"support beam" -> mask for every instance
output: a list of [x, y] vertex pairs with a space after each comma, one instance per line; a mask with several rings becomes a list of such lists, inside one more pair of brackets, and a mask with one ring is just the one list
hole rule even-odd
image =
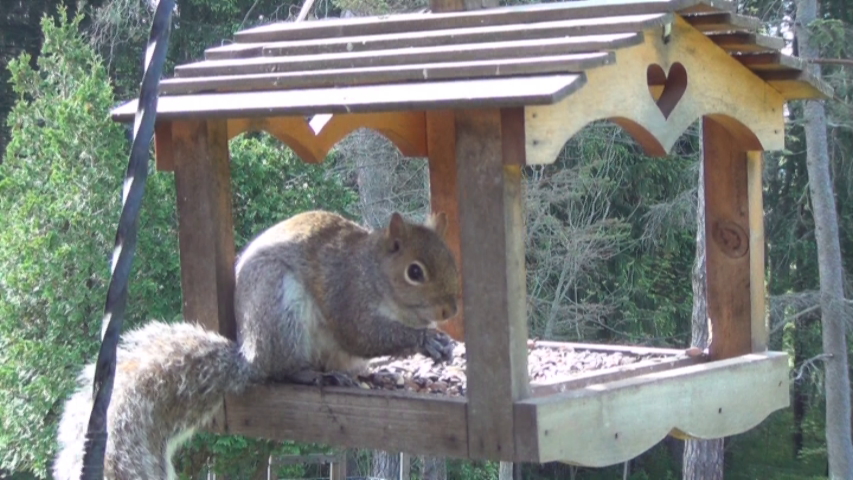
[[519, 108], [502, 111], [497, 109], [462, 111], [456, 113], [456, 151], [463, 281], [468, 377], [468, 445], [470, 458], [511, 461], [514, 455], [513, 402], [528, 397], [526, 297], [521, 167], [524, 149], [515, 148], [523, 142], [523, 110]]
[[226, 122], [222, 120], [173, 122], [172, 127], [179, 227], [180, 258], [182, 279], [183, 311], [185, 321], [196, 322], [231, 339], [237, 338], [233, 305], [235, 249], [231, 201], [231, 181]]
[[752, 324], [751, 255], [763, 252], [751, 252], [750, 223], [747, 153], [735, 134], [713, 119], [704, 116], [703, 120], [704, 166], [706, 201], [706, 255], [708, 315], [711, 321], [711, 342], [709, 347], [711, 359], [718, 360], [750, 353], [752, 349]]
[[[462, 281], [460, 238], [460, 225], [458, 201], [454, 114], [452, 111], [427, 111], [426, 116], [426, 129], [430, 182], [430, 191], [431, 209], [433, 213], [444, 212], [447, 216], [448, 223], [445, 238], [454, 254], [460, 267], [460, 285]], [[459, 302], [459, 313], [439, 328], [458, 341], [464, 341], [464, 297]]]
[[769, 338], [768, 319], [766, 312], [765, 257], [764, 216], [762, 183], [763, 161], [763, 152], [759, 151], [747, 151], [748, 203], [749, 212], [750, 266], [751, 327], [752, 352], [762, 352], [767, 350]]

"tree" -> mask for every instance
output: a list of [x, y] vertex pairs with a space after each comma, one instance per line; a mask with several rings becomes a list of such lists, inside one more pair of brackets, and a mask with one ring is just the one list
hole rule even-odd
[[[29, 53], [23, 53], [9, 64], [16, 102], [7, 120], [12, 135], [0, 171], [0, 291], [0, 468], [44, 476], [53, 453], [56, 422], [64, 400], [82, 363], [92, 357], [97, 348], [114, 232], [120, 205], [120, 194], [128, 147], [125, 130], [107, 115], [114, 102], [108, 75], [99, 58], [78, 31], [82, 16], [69, 20], [63, 7], [56, 23], [49, 17], [42, 18], [43, 45], [34, 69]], [[127, 313], [128, 328], [145, 317], [170, 318], [180, 305], [180, 294], [170, 287], [177, 275], [177, 263], [169, 251], [176, 248], [174, 208], [146, 200]], [[148, 189], [148, 198], [174, 198], [169, 176], [152, 176]]]
[[[692, 276], [693, 300], [691, 345], [703, 349], [708, 348], [709, 340], [709, 330], [707, 308], [707, 273], [705, 261], [706, 257], [704, 171], [704, 162], [700, 159], [699, 166], [699, 180], [697, 192], [697, 215], [696, 256]], [[724, 454], [724, 439], [712, 440], [687, 440], [684, 448], [682, 476], [683, 480], [722, 480], [723, 476]]]
[[[830, 479], [853, 479], [853, 439], [851, 435], [851, 408], [843, 274], [837, 214], [830, 171], [825, 107], [820, 101], [807, 101], [804, 108], [809, 186], [814, 219], [820, 284], [820, 298], [825, 376], [826, 412], [826, 434]], [[810, 27], [817, 17], [817, 0], [797, 0], [796, 35], [800, 56], [806, 59], [819, 57], [818, 48], [812, 41]], [[813, 66], [813, 74], [820, 76], [820, 66]]]

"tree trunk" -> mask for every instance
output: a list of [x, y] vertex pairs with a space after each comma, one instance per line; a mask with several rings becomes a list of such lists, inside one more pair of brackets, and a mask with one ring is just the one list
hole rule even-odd
[[[697, 192], [698, 203], [697, 213], [696, 255], [692, 277], [693, 301], [692, 318], [692, 345], [704, 349], [708, 347], [710, 340], [707, 306], [706, 261], [705, 210], [704, 175], [704, 160], [700, 159], [699, 166], [699, 182]], [[724, 439], [714, 440], [686, 440], [684, 449], [682, 475], [683, 480], [723, 480]]]
[[422, 468], [421, 478], [424, 480], [447, 480], [447, 474], [446, 459], [437, 457], [425, 456], [421, 458]]
[[371, 476], [385, 480], [397, 480], [400, 475], [400, 454], [395, 452], [381, 451], [374, 451], [373, 456], [373, 466]]
[[[848, 358], [844, 312], [843, 276], [837, 215], [830, 171], [826, 124], [826, 111], [821, 101], [806, 101], [804, 108], [805, 130], [809, 187], [815, 224], [815, 235], [818, 257], [823, 347], [825, 356], [826, 435], [829, 466], [829, 476], [832, 480], [853, 479], [853, 444], [851, 440], [851, 423], [850, 382], [848, 370]], [[795, 31], [801, 58], [814, 58], [819, 56], [817, 46], [813, 44], [807, 27], [817, 18], [817, 0], [797, 0]], [[820, 68], [814, 65], [813, 74], [820, 76]]]

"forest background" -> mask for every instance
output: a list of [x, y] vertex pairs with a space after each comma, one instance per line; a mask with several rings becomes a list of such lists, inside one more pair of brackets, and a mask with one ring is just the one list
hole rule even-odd
[[[96, 354], [113, 237], [120, 207], [120, 191], [129, 148], [129, 129], [108, 119], [108, 109], [136, 95], [153, 6], [147, 0], [0, 0], [0, 317], [0, 478], [46, 478], [53, 452], [57, 418], [79, 368]], [[626, 133], [607, 121], [591, 124], [567, 143], [555, 164], [525, 170], [530, 335], [545, 339], [675, 347], [689, 347], [693, 333], [695, 272], [701, 148], [698, 125], [686, 131], [668, 158], [648, 159]], [[686, 449], [683, 442], [670, 438], [625, 465], [587, 470], [560, 464], [516, 466], [514, 474], [527, 479], [807, 479], [827, 478], [826, 425], [852, 419], [827, 417], [814, 205], [809, 188], [804, 102], [789, 103], [786, 150], [766, 154], [764, 177], [768, 302], [771, 348], [791, 354], [792, 404], [746, 434]], [[308, 208], [335, 210], [373, 227], [383, 224], [394, 209], [419, 220], [428, 213], [429, 180], [424, 159], [404, 158], [385, 138], [364, 129], [344, 139], [321, 166], [301, 163], [286, 146], [263, 134], [243, 134], [231, 142], [237, 248], [272, 223]], [[173, 176], [153, 172], [145, 196], [125, 329], [152, 319], [179, 320], [181, 306]], [[302, 4], [278, 0], [178, 0], [166, 69], [201, 57], [204, 49], [230, 38], [236, 30], [260, 23], [294, 18]], [[836, 98], [825, 102], [827, 150], [839, 230], [845, 298], [850, 298], [853, 258], [853, 70], [842, 61], [822, 65], [822, 78], [834, 86]], [[179, 453], [178, 464], [186, 478], [267, 478], [270, 456], [327, 451], [324, 446], [199, 434]], [[844, 0], [821, 1], [816, 20], [806, 25], [819, 58], [849, 59], [853, 41], [853, 4]], [[415, 457], [412, 478], [475, 480], [512, 476], [513, 471], [493, 463]], [[317, 0], [309, 22], [328, 17], [414, 11], [428, 7], [427, 0]], [[748, 0], [739, 2], [740, 12], [762, 18], [767, 34], [784, 36], [798, 49], [792, 30], [798, 6], [790, 0]], [[391, 478], [398, 452], [349, 451], [350, 474]], [[327, 474], [323, 466], [288, 466], [271, 473], [281, 478], [312, 478]]]

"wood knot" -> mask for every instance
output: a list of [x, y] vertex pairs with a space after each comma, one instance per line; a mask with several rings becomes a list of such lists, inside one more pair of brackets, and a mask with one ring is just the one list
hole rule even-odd
[[712, 237], [725, 255], [731, 258], [740, 258], [747, 254], [749, 250], [749, 240], [747, 231], [743, 229], [740, 225], [728, 220], [722, 220], [714, 223], [712, 233]]

